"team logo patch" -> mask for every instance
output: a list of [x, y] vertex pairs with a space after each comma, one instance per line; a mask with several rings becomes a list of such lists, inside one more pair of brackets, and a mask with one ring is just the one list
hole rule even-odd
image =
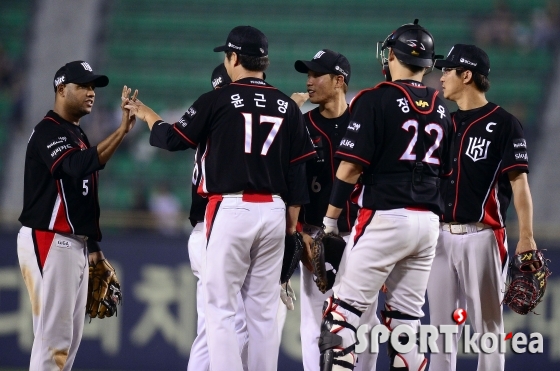
[[426, 108], [424, 107], [429, 107], [429, 103], [423, 100], [418, 100], [420, 101], [415, 101], [415, 104], [419, 107]]
[[469, 139], [469, 144], [465, 154], [469, 157], [475, 162], [481, 160], [486, 159], [489, 146], [492, 142], [483, 138], [471, 137]]
[[87, 62], [82, 62], [81, 65], [83, 66], [84, 70], [86, 70], [92, 72], [93, 72], [91, 67], [90, 66]]
[[314, 59], [319, 59], [323, 54], [324, 56], [325, 52], [321, 50], [322, 51], [317, 52], [313, 58]]

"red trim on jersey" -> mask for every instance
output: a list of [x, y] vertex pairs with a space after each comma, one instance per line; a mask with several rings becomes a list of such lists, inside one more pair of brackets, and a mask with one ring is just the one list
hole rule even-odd
[[494, 229], [493, 231], [496, 238], [497, 243], [499, 251], [501, 261], [502, 265], [502, 269], [503, 269], [507, 259], [507, 249], [505, 245], [506, 237], [506, 235], [505, 228], [501, 228], [497, 229]]
[[351, 226], [350, 213], [350, 202], [348, 201], [346, 201], [346, 220], [347, 226], [349, 231], [351, 231], [352, 225]]
[[316, 151], [314, 149], [313, 151], [301, 156], [291, 160], [290, 163], [291, 164], [304, 158], [311, 156], [316, 155]]
[[242, 201], [247, 202], [256, 203], [260, 203], [273, 202], [272, 194], [268, 193], [261, 193], [253, 191], [243, 191]]
[[483, 210], [483, 214], [481, 222], [489, 225], [494, 228], [504, 227], [503, 226], [500, 220], [499, 212], [499, 208], [497, 196], [497, 189], [498, 177], [496, 177], [489, 192], [489, 195]]
[[45, 116], [44, 119], [45, 120], [50, 120], [54, 122], [59, 125], [60, 125], [60, 123], [54, 119], [50, 117]]
[[208, 243], [208, 239], [209, 240], [217, 213], [223, 199], [222, 195], [213, 195], [209, 197], [209, 201], [207, 205], [205, 218], [206, 228], [206, 237]]
[[528, 164], [516, 164], [514, 165], [513, 165], [503, 169], [501, 172], [501, 174], [505, 174], [503, 173], [510, 171], [515, 168], [520, 167], [524, 168], [528, 168]]
[[406, 210], [417, 211], [432, 211], [427, 208], [418, 206], [411, 206], [409, 207], [405, 207]]
[[57, 180], [56, 182], [58, 193], [60, 200], [59, 206], [56, 212], [55, 223], [54, 221], [53, 230], [62, 233], [73, 233], [73, 231], [67, 216], [67, 209], [65, 203], [66, 201], [60, 185], [61, 180]]
[[334, 153], [332, 143], [330, 139], [315, 123], [313, 119], [312, 118], [311, 111], [309, 111], [308, 114], [309, 120], [310, 118], [311, 123], [315, 128], [317, 130], [323, 135], [328, 142], [329, 144], [329, 153], [331, 161], [332, 178], [333, 182], [335, 177], [334, 162]]
[[35, 252], [37, 256], [37, 259], [41, 273], [42, 273], [45, 262], [51, 247], [54, 239], [55, 233], [50, 231], [42, 231], [33, 229], [32, 231], [34, 239], [35, 245]]
[[355, 224], [356, 232], [354, 238], [354, 244], [355, 246], [362, 235], [363, 235], [367, 226], [371, 221], [376, 211], [369, 209], [365, 208], [361, 208], [358, 213], [358, 215]]
[[[456, 220], [456, 213], [458, 201], [459, 191], [459, 187], [461, 171], [461, 163], [462, 149], [465, 137], [468, 130], [476, 123], [481, 120], [485, 118], [497, 110], [500, 106], [496, 106], [495, 108], [485, 115], [472, 122], [465, 130], [462, 136], [457, 159], [458, 163], [457, 166], [458, 171], [456, 184], [455, 188], [456, 194], [454, 206], [452, 216], [453, 220]], [[455, 126], [455, 117], [454, 116], [452, 120]]]
[[258, 88], [271, 89], [277, 90], [278, 89], [272, 86], [263, 86], [255, 84], [245, 84], [233, 82], [234, 83], [230, 83], [230, 85], [247, 86]]
[[173, 128], [183, 139], [196, 148], [197, 146], [197, 144], [191, 140], [185, 135], [176, 127], [176, 122], [173, 126]]
[[54, 169], [58, 163], [70, 153], [78, 150], [78, 148], [72, 148], [63, 153], [52, 165], [50, 171], [52, 175], [54, 170]]
[[370, 162], [363, 159], [363, 158], [353, 155], [348, 154], [340, 151], [339, 149], [336, 153], [341, 155], [350, 157], [355, 158], [365, 163], [369, 166], [370, 164]]
[[356, 101], [358, 97], [364, 94], [369, 91], [375, 90], [377, 87], [376, 85], [376, 87], [365, 89], [362, 90], [357, 93], [351, 101], [348, 107], [349, 113], [351, 113], [352, 106], [355, 101]]
[[304, 232], [303, 231], [303, 225], [299, 220], [296, 224], [296, 231], [300, 233]]

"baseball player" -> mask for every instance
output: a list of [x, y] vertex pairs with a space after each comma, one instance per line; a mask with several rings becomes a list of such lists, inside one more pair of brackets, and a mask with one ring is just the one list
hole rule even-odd
[[[203, 233], [204, 221], [204, 216], [208, 199], [198, 194], [197, 190], [201, 180], [202, 156], [205, 151], [205, 143], [200, 143], [196, 150], [192, 181], [192, 199], [189, 217], [193, 229], [188, 242], [188, 250], [190, 263], [193, 273], [197, 278], [196, 298], [197, 306], [197, 336], [193, 342], [189, 356], [188, 371], [209, 371], [210, 363], [208, 354], [204, 307], [204, 296], [201, 273], [202, 261], [202, 251], [205, 247], [205, 238]], [[235, 328], [239, 344], [239, 352], [242, 358], [242, 362], [245, 370], [247, 363], [247, 330], [244, 307], [242, 298], [239, 293], [237, 297], [238, 308], [235, 317]], [[232, 82], [222, 62], [213, 71], [211, 78], [212, 89], [218, 89]]]
[[[150, 140], [152, 144], [169, 149], [177, 149], [185, 145], [195, 149], [199, 143], [207, 144], [202, 159], [199, 192], [210, 197], [206, 208], [203, 231], [206, 247], [203, 251], [202, 282], [205, 299], [206, 331], [211, 370], [243, 370], [232, 319], [237, 311], [237, 296], [240, 291], [245, 307], [248, 336], [248, 370], [276, 370], [279, 347], [276, 318], [279, 299], [279, 283], [285, 235], [295, 233], [300, 206], [309, 200], [305, 183], [305, 161], [316, 155], [305, 127], [302, 115], [294, 101], [263, 80], [263, 72], [268, 66], [268, 41], [262, 32], [250, 26], [234, 27], [228, 36], [225, 45], [215, 48], [215, 52], [225, 52], [224, 64], [232, 83], [222, 88], [202, 95], [174, 125], [167, 124], [152, 110], [138, 101], [128, 105], [138, 117], [146, 121], [152, 131]], [[288, 208], [281, 197], [285, 198]]]
[[[457, 103], [459, 108], [452, 116], [455, 131], [452, 156], [453, 173], [442, 185], [442, 194], [445, 205], [433, 266], [428, 285], [428, 297], [430, 304], [430, 320], [433, 325], [452, 324], [452, 312], [458, 308], [466, 309], [474, 332], [503, 334], [502, 302], [507, 261], [507, 243], [505, 227], [506, 211], [513, 195], [518, 218], [520, 235], [515, 254], [536, 249], [532, 226], [532, 201], [527, 179], [528, 167], [527, 146], [520, 122], [512, 115], [497, 105], [486, 100], [485, 94], [489, 89], [490, 62], [486, 52], [473, 45], [456, 44], [451, 50], [445, 60], [438, 60], [435, 66], [443, 71], [441, 79], [444, 97]], [[431, 356], [433, 370], [456, 370], [457, 343], [460, 337], [460, 332], [454, 339], [452, 354], [438, 353]], [[489, 354], [479, 353], [477, 370], [504, 370], [504, 355], [496, 352]], [[438, 341], [438, 348], [443, 350], [443, 343]]]
[[[348, 126], [350, 117], [345, 96], [351, 76], [351, 66], [346, 57], [340, 53], [327, 49], [322, 49], [309, 61], [296, 60], [294, 67], [298, 72], [307, 74], [307, 90], [310, 102], [319, 106], [303, 115], [318, 156], [314, 161], [307, 162], [307, 177], [311, 202], [301, 208], [300, 221], [307, 224], [321, 226], [328, 205], [334, 178], [341, 159], [333, 157]], [[324, 294], [319, 291], [313, 280], [313, 273], [302, 266], [301, 275], [301, 323], [300, 328], [304, 369], [308, 371], [320, 370], [317, 360], [320, 356], [317, 344], [320, 334], [321, 312], [324, 301], [333, 294], [331, 289]], [[338, 219], [338, 227], [340, 234], [347, 241], [358, 212], [358, 206], [348, 199], [342, 209], [343, 217]], [[360, 358], [356, 370], [375, 370], [376, 354], [366, 352]], [[360, 320], [373, 326], [379, 324], [376, 314], [377, 301]]]
[[[88, 260], [92, 265], [105, 258], [98, 245], [102, 237], [99, 226], [98, 173], [111, 157], [125, 136], [135, 124], [135, 118], [124, 108], [120, 127], [96, 146], [91, 146], [86, 135], [80, 126], [80, 119], [91, 112], [95, 99], [95, 88], [109, 85], [107, 76], [94, 74], [89, 64], [83, 61], [74, 61], [66, 64], [57, 71], [53, 81], [55, 96], [54, 108], [35, 127], [28, 142], [25, 161], [24, 190], [24, 204], [19, 220], [22, 225], [18, 235], [17, 244], [19, 263], [32, 305], [34, 339], [29, 370], [71, 370], [82, 337], [88, 285]], [[130, 91], [125, 85], [122, 95], [122, 106], [128, 102]]]
[[[440, 206], [439, 178], [443, 173], [448, 151], [448, 136], [452, 129], [449, 114], [437, 91], [422, 85], [423, 74], [433, 66], [435, 56], [433, 36], [415, 20], [413, 24], [404, 24], [386, 38], [381, 47], [381, 56], [388, 66], [392, 82], [386, 82], [360, 92], [351, 103], [348, 129], [335, 156], [342, 160], [336, 174], [328, 208], [323, 222], [326, 232], [336, 232], [341, 211], [359, 177], [363, 186], [358, 198], [360, 209], [343, 256], [333, 289], [333, 295], [325, 301], [321, 336], [319, 342], [322, 371], [353, 369], [355, 362], [356, 329], [362, 315], [374, 302], [384, 282], [387, 288], [386, 310], [382, 311], [384, 324], [392, 331], [397, 325], [410, 326], [415, 333], [423, 315], [422, 307], [438, 234]], [[398, 353], [390, 346], [391, 370], [425, 370], [427, 361], [416, 345], [409, 353]], [[400, 339], [404, 344], [412, 340], [404, 336]]]

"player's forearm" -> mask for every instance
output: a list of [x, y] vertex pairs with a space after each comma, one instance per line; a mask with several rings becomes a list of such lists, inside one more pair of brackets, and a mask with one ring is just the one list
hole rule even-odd
[[348, 199], [354, 187], [362, 172], [362, 166], [360, 165], [344, 161], [342, 161], [337, 169], [336, 178], [333, 184], [333, 188], [331, 193], [330, 202], [326, 214], [327, 218], [338, 219], [342, 211], [344, 205]]
[[121, 127], [118, 129], [102, 141], [97, 145], [97, 150], [100, 164], [105, 165], [115, 152], [119, 145], [120, 145], [126, 134], [124, 129]]
[[509, 176], [512, 187], [514, 199], [514, 205], [517, 214], [519, 227], [519, 236], [520, 240], [527, 239], [533, 239], [533, 208], [532, 199], [526, 173], [517, 173], [508, 175]]
[[296, 231], [296, 227], [300, 210], [301, 206], [299, 205], [291, 205], [293, 206], [288, 206], [286, 218], [286, 233], [288, 234], [292, 234]]

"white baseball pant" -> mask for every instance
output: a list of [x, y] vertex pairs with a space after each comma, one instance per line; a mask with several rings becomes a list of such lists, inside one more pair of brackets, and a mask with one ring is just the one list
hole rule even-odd
[[67, 371], [71, 370], [82, 337], [84, 324], [89, 271], [86, 239], [73, 235], [63, 235], [53, 232], [33, 230], [23, 226], [18, 233], [17, 248], [19, 263], [32, 305], [34, 339], [29, 370], [54, 371]]
[[[474, 332], [500, 334], [504, 332], [502, 309], [503, 292], [507, 271], [507, 241], [505, 229], [486, 229], [477, 231], [475, 226], [464, 234], [453, 234], [448, 231], [440, 231], [436, 252], [428, 285], [428, 297], [430, 308], [430, 324], [437, 326], [444, 324], [455, 324], [452, 320], [452, 313], [458, 308], [465, 309]], [[455, 336], [452, 343], [452, 354], [443, 353], [443, 336], [438, 337], [437, 344], [440, 353], [431, 355], [431, 370], [456, 371], [457, 348], [463, 326], [460, 326], [460, 333]], [[490, 354], [480, 353], [478, 359], [478, 371], [491, 371], [504, 370], [505, 356], [497, 351]]]
[[279, 301], [279, 284], [284, 248], [284, 240], [286, 228], [286, 208], [280, 196], [272, 196], [266, 197], [235, 194], [210, 197], [205, 216], [205, 233], [207, 245], [203, 252], [203, 262], [202, 277], [205, 305], [207, 339], [210, 361], [210, 370], [215, 371], [227, 370], [242, 371], [242, 362], [238, 350], [238, 342], [235, 330], [235, 314], [237, 310], [237, 294], [241, 292], [245, 308], [248, 336], [248, 370], [253, 371], [274, 371], [277, 367], [279, 344], [277, 316]]
[[[206, 240], [203, 231], [204, 223], [200, 222], [193, 229], [188, 241], [188, 250], [190, 263], [193, 273], [197, 278], [196, 296], [197, 314], [197, 335], [191, 347], [187, 371], [208, 371], [210, 366], [210, 361], [208, 353], [204, 307], [204, 296], [202, 286], [201, 272], [202, 258], [202, 250], [206, 248], [205, 244]], [[238, 294], [238, 308], [235, 317], [235, 330], [238, 338], [239, 346], [239, 351], [241, 355], [244, 371], [247, 367], [247, 342], [248, 338], [243, 301], [240, 294]]]
[[[325, 300], [332, 295], [332, 289], [323, 294], [319, 290], [314, 281], [314, 275], [300, 263], [301, 275], [300, 293], [301, 299], [301, 314], [300, 329], [302, 349], [302, 360], [305, 371], [319, 371], [320, 367], [319, 361], [320, 357], [318, 342], [320, 335], [320, 328], [322, 320], [322, 311]], [[357, 371], [376, 371], [377, 354], [365, 352], [358, 356], [358, 362], [354, 370]], [[360, 318], [360, 324], [368, 324], [371, 328], [380, 323], [376, 313], [377, 309], [377, 296], [375, 302], [364, 312]], [[349, 235], [343, 237], [348, 243]]]

